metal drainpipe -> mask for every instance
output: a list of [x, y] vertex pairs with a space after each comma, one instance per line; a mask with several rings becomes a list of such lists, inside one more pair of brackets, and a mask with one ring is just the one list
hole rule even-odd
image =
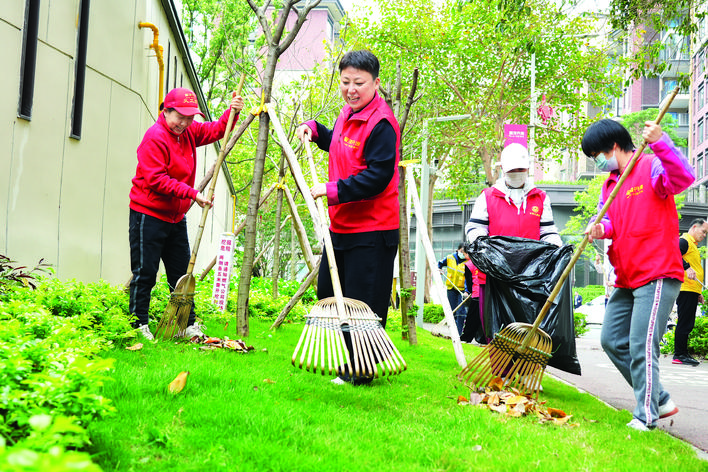
[[152, 44], [149, 47], [155, 51], [159, 68], [159, 97], [158, 104], [162, 104], [164, 93], [164, 69], [163, 50], [163, 46], [159, 45], [158, 42], [159, 31], [156, 25], [148, 22], [139, 22], [138, 26], [141, 28], [147, 27], [152, 29], [154, 35]]

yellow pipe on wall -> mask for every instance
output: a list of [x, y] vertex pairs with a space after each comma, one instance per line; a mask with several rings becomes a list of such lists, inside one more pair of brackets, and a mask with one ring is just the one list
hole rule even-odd
[[138, 26], [141, 28], [147, 27], [153, 30], [153, 41], [149, 47], [155, 51], [159, 68], [159, 97], [158, 104], [162, 104], [164, 95], [164, 69], [163, 46], [158, 44], [159, 31], [156, 25], [148, 22], [139, 22]]

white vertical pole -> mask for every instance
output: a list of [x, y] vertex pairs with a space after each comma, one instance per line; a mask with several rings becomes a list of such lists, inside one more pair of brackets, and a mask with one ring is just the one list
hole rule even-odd
[[[427, 231], [427, 218], [428, 200], [429, 174], [428, 151], [428, 120], [423, 120], [422, 166], [421, 185], [420, 191], [421, 213], [416, 216], [416, 256], [415, 260], [416, 264], [416, 296], [415, 300], [418, 307], [416, 318], [416, 325], [423, 326], [424, 305], [425, 287], [427, 282], [425, 278], [426, 270], [426, 258], [422, 240], [422, 233]], [[408, 178], [413, 177], [412, 172]], [[421, 215], [421, 219], [417, 218]]]

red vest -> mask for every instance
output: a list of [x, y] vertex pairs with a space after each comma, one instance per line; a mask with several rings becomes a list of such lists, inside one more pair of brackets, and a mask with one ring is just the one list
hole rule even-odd
[[[489, 236], [509, 236], [540, 240], [540, 222], [543, 211], [543, 204], [546, 192], [534, 187], [526, 196], [526, 211], [521, 213], [512, 202], [507, 202], [504, 193], [493, 187], [487, 187], [483, 191], [487, 204], [487, 212], [489, 220], [488, 232]], [[479, 284], [486, 284], [486, 274], [479, 271]]]
[[[670, 278], [683, 281], [684, 273], [678, 241], [679, 230], [677, 212], [673, 195], [663, 199], [654, 192], [651, 182], [651, 167], [654, 156], [642, 155], [625, 181], [617, 196], [611, 204], [607, 212], [613, 228], [612, 241], [608, 253], [610, 262], [614, 268], [617, 277], [615, 287], [634, 289], [661, 278]], [[617, 182], [617, 173], [613, 172], [603, 185], [602, 191], [603, 201], [606, 201]]]
[[540, 240], [540, 222], [543, 211], [543, 205], [545, 194], [541, 189], [534, 188], [527, 194], [525, 212], [520, 213], [516, 206], [511, 202], [506, 201], [504, 193], [492, 186], [483, 190], [486, 198], [489, 221], [488, 231], [490, 236], [507, 236], [522, 237], [536, 240]]
[[384, 100], [376, 93], [372, 101], [362, 110], [352, 115], [352, 111], [349, 105], [344, 106], [335, 124], [329, 150], [329, 181], [334, 182], [357, 174], [367, 168], [363, 153], [365, 144], [375, 126], [385, 118], [392, 126], [396, 134], [396, 153], [395, 168], [393, 177], [383, 192], [369, 199], [329, 206], [329, 213], [332, 231], [336, 233], [354, 233], [399, 229], [399, 207], [398, 194], [399, 172], [398, 167], [400, 148], [400, 130], [395, 116]]

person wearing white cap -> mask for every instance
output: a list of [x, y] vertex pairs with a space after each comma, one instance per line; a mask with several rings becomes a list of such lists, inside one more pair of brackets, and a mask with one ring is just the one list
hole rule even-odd
[[[479, 236], [512, 236], [544, 241], [561, 247], [562, 242], [553, 218], [550, 200], [545, 192], [535, 187], [528, 177], [529, 159], [526, 147], [518, 143], [511, 143], [501, 151], [501, 160], [502, 174], [494, 185], [483, 190], [481, 194], [476, 200], [469, 219], [465, 227], [466, 240], [472, 244]], [[479, 272], [480, 292], [480, 313], [484, 314], [484, 285], [486, 281], [485, 273]]]
[[512, 143], [502, 150], [501, 157], [502, 175], [492, 187], [486, 188], [475, 202], [470, 219], [465, 227], [466, 238], [471, 244], [478, 236], [487, 235], [493, 236], [498, 235], [523, 237], [536, 240], [541, 240], [560, 246], [562, 242], [553, 218], [550, 200], [545, 192], [535, 187], [528, 178], [529, 160], [526, 148], [518, 143]]

